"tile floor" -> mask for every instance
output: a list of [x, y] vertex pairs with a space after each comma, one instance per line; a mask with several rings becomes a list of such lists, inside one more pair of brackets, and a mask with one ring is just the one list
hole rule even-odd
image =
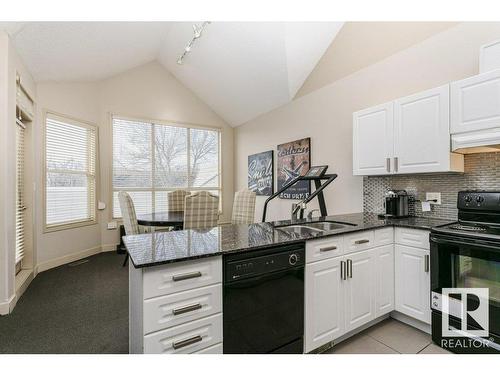
[[410, 326], [393, 319], [388, 319], [342, 342], [325, 353], [330, 354], [449, 354], [451, 353], [432, 343], [431, 336]]

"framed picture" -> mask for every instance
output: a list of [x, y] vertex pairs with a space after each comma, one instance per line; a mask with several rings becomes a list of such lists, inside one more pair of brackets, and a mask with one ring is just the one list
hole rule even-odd
[[[310, 138], [306, 138], [283, 144], [277, 146], [277, 169], [278, 177], [277, 184], [278, 190], [285, 185], [298, 176], [302, 176], [306, 174], [310, 167]], [[281, 199], [303, 199], [310, 195], [310, 181], [300, 181], [279, 195]]]
[[248, 188], [253, 191], [258, 195], [269, 196], [273, 194], [274, 178], [273, 167], [274, 163], [273, 150], [247, 156], [248, 157]]

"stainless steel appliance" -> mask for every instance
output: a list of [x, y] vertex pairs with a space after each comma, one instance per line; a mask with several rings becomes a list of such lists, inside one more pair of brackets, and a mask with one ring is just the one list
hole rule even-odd
[[243, 354], [248, 353], [292, 353], [299, 354], [303, 353], [304, 311], [304, 275], [305, 253], [304, 243], [285, 246], [274, 247], [242, 254], [229, 254], [224, 257], [223, 333], [224, 331], [223, 353]]
[[[432, 229], [430, 239], [431, 277], [432, 338], [435, 343], [457, 353], [500, 353], [500, 191], [461, 191], [458, 195], [458, 222]], [[488, 304], [488, 335], [474, 335], [469, 332], [483, 328], [484, 323], [476, 321], [469, 312], [463, 317], [461, 298], [467, 298], [468, 311], [474, 311], [481, 303]], [[472, 293], [450, 295], [448, 313], [444, 314], [442, 288], [487, 288], [489, 292], [489, 300], [483, 301]], [[459, 331], [457, 336], [448, 337], [443, 334], [443, 317], [445, 324]], [[463, 325], [461, 319], [466, 319]]]
[[384, 198], [384, 202], [385, 214], [380, 216], [389, 217], [403, 218], [409, 216], [409, 200], [408, 193], [404, 190], [388, 190], [385, 194]]

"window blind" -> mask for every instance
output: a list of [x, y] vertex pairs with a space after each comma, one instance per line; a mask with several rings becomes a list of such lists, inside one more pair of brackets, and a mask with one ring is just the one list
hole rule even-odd
[[96, 217], [96, 127], [91, 125], [48, 113], [46, 120], [46, 181], [45, 186], [46, 228], [72, 224], [94, 222]]
[[220, 134], [219, 130], [193, 128], [172, 124], [167, 124], [113, 117], [113, 175], [112, 179], [113, 199], [113, 217], [117, 218], [121, 217], [121, 213], [118, 200], [118, 192], [123, 190], [129, 193], [134, 203], [136, 214], [167, 210], [167, 193], [172, 190], [183, 189], [190, 191], [197, 190], [207, 190], [220, 196], [221, 192], [220, 185]]
[[24, 179], [25, 169], [24, 165], [25, 145], [25, 127], [21, 121], [17, 119], [16, 124], [16, 226], [15, 261], [17, 266], [23, 259], [25, 252], [25, 208], [26, 210], [24, 199]]

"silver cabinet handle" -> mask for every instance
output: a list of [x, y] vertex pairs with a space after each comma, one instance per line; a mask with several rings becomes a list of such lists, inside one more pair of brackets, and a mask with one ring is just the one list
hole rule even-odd
[[174, 350], [176, 350], [187, 346], [198, 342], [202, 341], [202, 337], [199, 335], [180, 341], [172, 343], [172, 346]]
[[173, 315], [179, 315], [193, 311], [198, 310], [202, 308], [202, 306], [200, 303], [196, 303], [196, 304], [191, 305], [174, 309], [173, 310]]
[[352, 278], [352, 261], [353, 260], [349, 259], [347, 261], [347, 276], [348, 278]]
[[340, 263], [341, 269], [340, 268], [341, 274], [341, 278], [342, 280], [346, 280], [347, 279], [346, 274], [346, 263], [345, 261], [341, 261]]
[[397, 172], [398, 172], [398, 157], [394, 157], [394, 171]]
[[430, 257], [429, 255], [425, 255], [424, 260], [424, 270], [427, 274], [429, 272], [430, 268]]
[[202, 273], [198, 271], [199, 272], [194, 272], [180, 275], [176, 275], [172, 276], [172, 280], [175, 282], [190, 279], [200, 277], [202, 276]]
[[331, 245], [333, 246], [324, 247], [319, 249], [321, 251], [319, 252], [324, 252], [331, 251], [337, 249], [337, 246]]
[[390, 172], [390, 159], [388, 156], [386, 159], [386, 166], [387, 172]]
[[354, 243], [357, 245], [371, 242], [367, 239], [363, 239], [361, 240], [356, 240]]

